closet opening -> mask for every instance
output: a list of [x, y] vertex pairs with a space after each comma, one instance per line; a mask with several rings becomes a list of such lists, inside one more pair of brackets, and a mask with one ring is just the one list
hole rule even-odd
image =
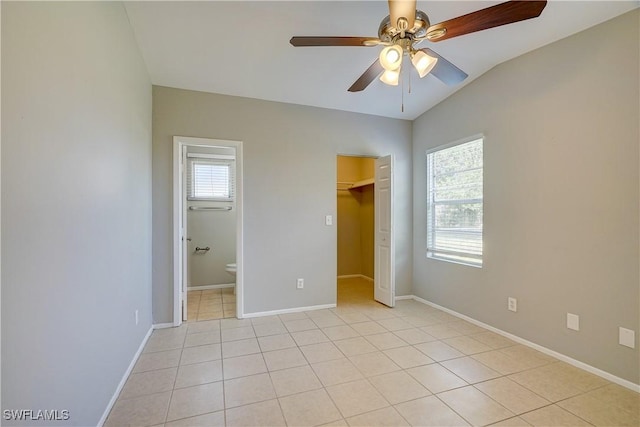
[[376, 159], [372, 157], [337, 155], [337, 301], [338, 307], [353, 304], [377, 304], [374, 299], [375, 261], [374, 251], [375, 227], [375, 175]]

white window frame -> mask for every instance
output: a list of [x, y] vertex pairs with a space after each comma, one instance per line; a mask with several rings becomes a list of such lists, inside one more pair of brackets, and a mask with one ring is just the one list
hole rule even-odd
[[[235, 158], [232, 156], [216, 154], [194, 153], [187, 153], [187, 176], [187, 200], [194, 201], [234, 202], [235, 193], [235, 184], [233, 181], [235, 174], [234, 167]], [[194, 189], [190, 187], [195, 184], [195, 170], [194, 165], [199, 163], [204, 164], [216, 164], [228, 167], [227, 186], [229, 197], [207, 197], [197, 196], [193, 194]]]
[[[484, 251], [482, 247], [479, 255], [474, 253], [462, 251], [448, 251], [432, 247], [431, 243], [435, 241], [435, 211], [436, 203], [432, 200], [433, 196], [432, 179], [432, 167], [430, 163], [431, 155], [438, 152], [479, 140], [482, 140], [483, 153], [482, 172], [482, 180], [484, 186], [484, 147], [486, 140], [483, 134], [479, 134], [427, 150], [425, 162], [426, 163], [427, 185], [426, 204], [427, 214], [426, 216], [427, 258], [482, 268]], [[467, 199], [460, 199], [450, 203], [460, 204], [471, 203], [482, 203], [482, 209], [484, 212], [484, 189], [483, 191], [482, 198], [469, 200]], [[481, 242], [483, 243], [484, 227], [480, 231]]]

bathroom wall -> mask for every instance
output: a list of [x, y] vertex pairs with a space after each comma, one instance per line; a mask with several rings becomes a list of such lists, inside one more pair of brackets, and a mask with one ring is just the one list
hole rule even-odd
[[[187, 210], [187, 235], [193, 240], [187, 242], [187, 249], [188, 275], [187, 282], [189, 287], [229, 284], [234, 282], [234, 277], [225, 271], [225, 265], [236, 261], [236, 238], [237, 222], [234, 202], [194, 201], [186, 201], [187, 209], [191, 206], [202, 207], [231, 207], [232, 211], [197, 211]], [[234, 155], [236, 151], [232, 148], [216, 147], [188, 147], [187, 152], [213, 154]], [[209, 252], [195, 251], [195, 247], [210, 247]]]
[[374, 185], [369, 185], [345, 191], [345, 182], [353, 182], [375, 177], [375, 159], [371, 158], [344, 156], [338, 156], [337, 161], [338, 182], [337, 201], [338, 258], [338, 276], [360, 274], [373, 279], [374, 271], [374, 207], [373, 203], [374, 193]]

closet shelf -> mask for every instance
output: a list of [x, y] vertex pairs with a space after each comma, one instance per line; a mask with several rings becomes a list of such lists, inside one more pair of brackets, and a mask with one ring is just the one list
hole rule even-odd
[[375, 180], [374, 178], [369, 178], [367, 179], [361, 180], [353, 182], [338, 182], [338, 190], [348, 190], [360, 188], [369, 185], [373, 185]]

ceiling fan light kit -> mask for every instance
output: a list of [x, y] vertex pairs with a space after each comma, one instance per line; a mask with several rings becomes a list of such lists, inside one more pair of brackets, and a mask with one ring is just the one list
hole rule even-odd
[[466, 73], [429, 48], [418, 49], [414, 46], [425, 40], [436, 42], [492, 28], [538, 17], [546, 6], [547, 0], [512, 0], [432, 25], [426, 13], [416, 9], [416, 0], [389, 0], [389, 15], [382, 20], [379, 26], [377, 39], [373, 37], [292, 37], [290, 43], [295, 47], [322, 46], [370, 46], [385, 45], [378, 58], [356, 81], [348, 90], [352, 92], [362, 91], [379, 76], [381, 81], [389, 85], [398, 85], [401, 66], [405, 54], [411, 58], [411, 62], [421, 78], [430, 73], [447, 85], [458, 84], [468, 77]]
[[[397, 86], [403, 58], [405, 52], [401, 46], [397, 45], [392, 45], [384, 48], [381, 52], [379, 58], [380, 64], [385, 70], [379, 79], [387, 85]], [[433, 57], [422, 51], [409, 50], [409, 54], [412, 63], [421, 78], [425, 76], [433, 69], [436, 64], [438, 59]]]

